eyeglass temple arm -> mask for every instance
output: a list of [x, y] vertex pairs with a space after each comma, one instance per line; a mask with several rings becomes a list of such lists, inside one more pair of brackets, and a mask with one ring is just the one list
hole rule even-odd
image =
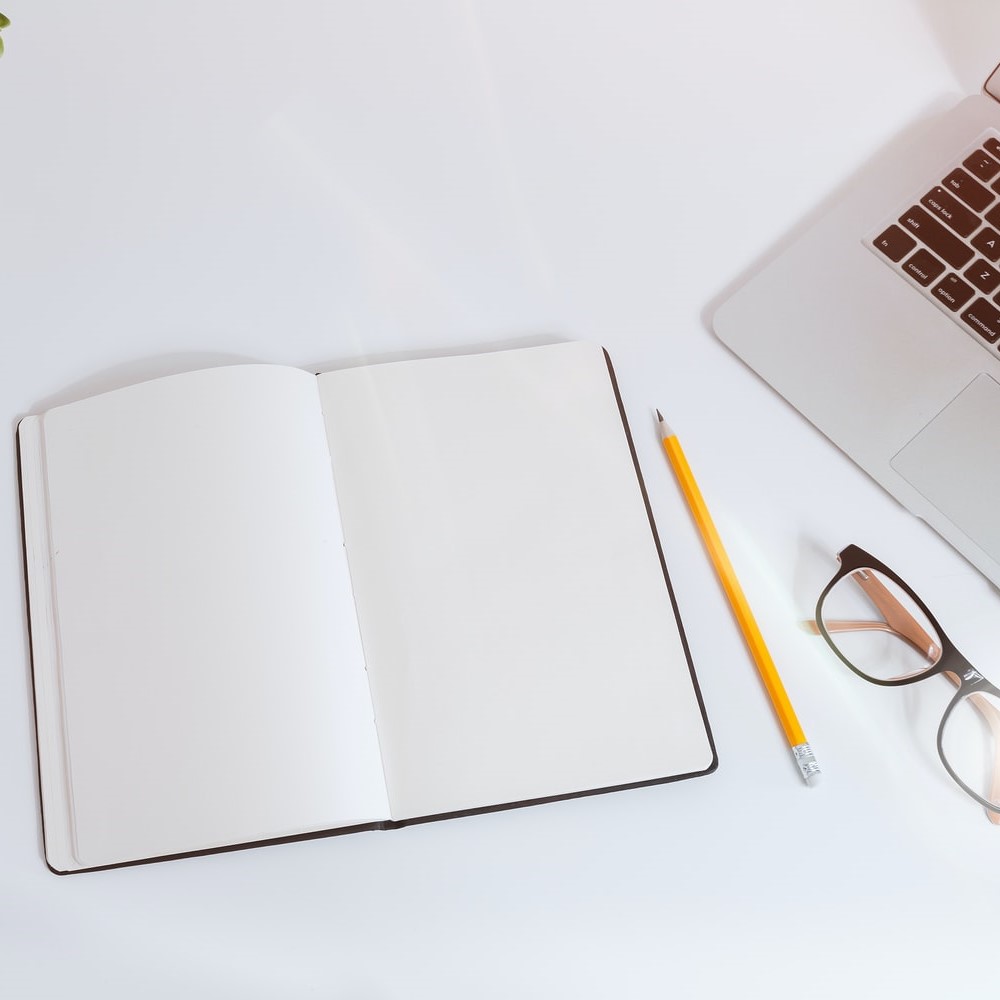
[[853, 572], [852, 577], [882, 614], [891, 629], [896, 632], [933, 661], [940, 656], [941, 651], [939, 646], [908, 611], [874, 574], [861, 570]]

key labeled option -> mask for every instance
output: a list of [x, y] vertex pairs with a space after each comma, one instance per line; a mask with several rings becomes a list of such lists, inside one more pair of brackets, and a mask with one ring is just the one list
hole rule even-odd
[[963, 306], [975, 293], [973, 287], [960, 279], [957, 275], [950, 273], [932, 289], [931, 294], [951, 310], [955, 311]]

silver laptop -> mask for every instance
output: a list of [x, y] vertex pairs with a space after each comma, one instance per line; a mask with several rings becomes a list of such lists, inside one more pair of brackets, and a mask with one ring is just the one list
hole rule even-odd
[[984, 90], [928, 124], [906, 145], [897, 143], [853, 179], [833, 208], [739, 288], [714, 314], [716, 335], [830, 439], [913, 513], [924, 519], [998, 586], [1000, 582], [1000, 67], [988, 78]]

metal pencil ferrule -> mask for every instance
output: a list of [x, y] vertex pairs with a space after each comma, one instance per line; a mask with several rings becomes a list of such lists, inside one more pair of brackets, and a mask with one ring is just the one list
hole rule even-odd
[[817, 779], [821, 772], [810, 744], [807, 742], [792, 747], [792, 751], [804, 779], [809, 783]]

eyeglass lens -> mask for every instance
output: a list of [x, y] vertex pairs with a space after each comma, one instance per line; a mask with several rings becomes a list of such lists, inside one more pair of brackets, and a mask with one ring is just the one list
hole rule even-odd
[[956, 703], [946, 718], [941, 735], [941, 749], [943, 757], [956, 778], [972, 792], [1000, 808], [1000, 771], [997, 754], [1000, 747], [1000, 699], [989, 693], [977, 692], [966, 695]]
[[821, 610], [821, 622], [831, 642], [842, 656], [858, 672], [875, 681], [897, 680], [916, 676], [931, 669], [940, 660], [941, 646], [937, 632], [908, 592], [882, 573], [872, 569], [860, 568], [841, 578], [825, 596]]

